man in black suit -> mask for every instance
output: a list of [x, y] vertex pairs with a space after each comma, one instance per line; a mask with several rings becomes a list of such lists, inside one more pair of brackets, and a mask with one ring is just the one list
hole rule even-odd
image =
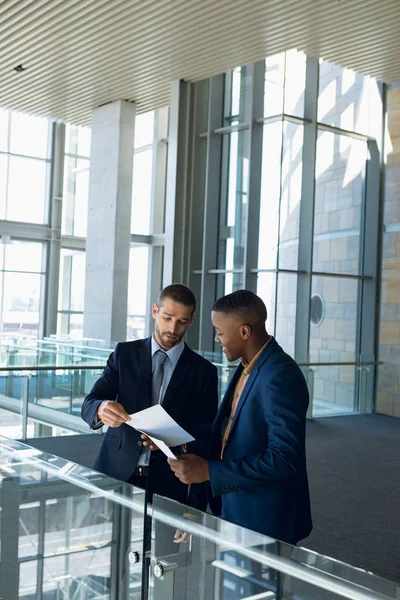
[[[110, 476], [205, 511], [207, 502], [203, 484], [191, 486], [190, 493], [188, 486], [180, 482], [170, 470], [166, 457], [160, 451], [156, 452], [149, 439], [128, 425], [129, 415], [160, 403], [175, 421], [191, 434], [196, 440], [188, 445], [188, 451], [206, 456], [209, 435], [218, 404], [218, 383], [216, 367], [188, 347], [183, 341], [183, 337], [193, 321], [196, 304], [195, 296], [189, 288], [180, 284], [173, 284], [161, 290], [157, 304], [152, 305], [152, 315], [155, 321], [155, 332], [150, 338], [127, 342], [118, 343], [103, 372], [84, 401], [82, 407], [82, 418], [94, 429], [109, 425], [93, 468]], [[181, 448], [175, 448], [177, 454], [181, 453]]]

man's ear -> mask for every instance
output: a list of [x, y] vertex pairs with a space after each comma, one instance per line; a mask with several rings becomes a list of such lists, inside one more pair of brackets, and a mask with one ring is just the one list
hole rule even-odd
[[242, 325], [240, 329], [240, 332], [243, 339], [249, 339], [249, 338], [251, 335], [252, 331], [250, 326], [248, 325]]
[[158, 314], [159, 308], [157, 304], [153, 303], [152, 306], [152, 315], [153, 319], [157, 319], [156, 318]]

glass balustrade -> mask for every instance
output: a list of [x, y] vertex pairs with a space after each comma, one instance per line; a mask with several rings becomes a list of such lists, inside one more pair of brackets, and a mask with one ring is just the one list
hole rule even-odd
[[[300, 547], [294, 547], [159, 496], [150, 497], [145, 491], [13, 440], [0, 436], [0, 597], [6, 600], [68, 600], [243, 600], [279, 599], [294, 600], [335, 600], [341, 598], [356, 600], [394, 600], [400, 597], [400, 587], [394, 583], [377, 577], [370, 573]], [[176, 530], [181, 530], [182, 543], [174, 543]]]

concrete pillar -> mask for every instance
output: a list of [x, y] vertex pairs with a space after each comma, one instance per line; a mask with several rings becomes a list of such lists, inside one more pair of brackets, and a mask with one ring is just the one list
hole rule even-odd
[[88, 220], [86, 247], [86, 267], [84, 321], [83, 333], [85, 337], [114, 341], [126, 340], [127, 304], [130, 237], [135, 108], [135, 104], [124, 101], [116, 101], [93, 110], [92, 122]]

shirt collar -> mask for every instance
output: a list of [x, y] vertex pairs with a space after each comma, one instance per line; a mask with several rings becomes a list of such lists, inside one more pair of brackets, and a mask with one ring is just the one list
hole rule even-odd
[[184, 349], [184, 344], [183, 339], [176, 345], [170, 349], [171, 350], [166, 351], [162, 349], [155, 339], [154, 334], [151, 337], [151, 353], [152, 357], [159, 349], [166, 353], [171, 362], [175, 368]]
[[241, 362], [244, 368], [244, 371], [246, 375], [250, 375], [255, 365], [255, 364], [260, 356], [272, 339], [272, 336], [270, 336], [267, 342], [264, 344], [253, 358], [249, 364], [244, 358], [241, 358]]

